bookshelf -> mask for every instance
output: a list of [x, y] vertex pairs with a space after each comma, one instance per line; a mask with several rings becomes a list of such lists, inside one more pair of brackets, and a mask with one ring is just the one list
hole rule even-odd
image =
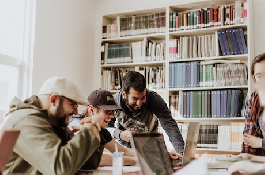
[[[199, 93], [229, 93], [234, 94], [239, 93], [242, 101], [237, 106], [243, 108], [243, 101], [252, 90], [251, 80], [247, 77], [250, 73], [249, 66], [254, 55], [253, 42], [253, 27], [252, 23], [253, 13], [252, 1], [241, 0], [237, 2], [233, 0], [205, 0], [207, 1], [191, 2], [186, 4], [166, 5], [160, 8], [144, 9], [126, 12], [111, 14], [106, 14], [102, 16], [101, 63], [100, 67], [101, 73], [101, 87], [115, 93], [121, 88], [121, 79], [123, 74], [128, 70], [136, 70], [141, 72], [147, 79], [147, 85], [148, 89], [154, 90], [162, 96], [167, 103], [177, 121], [182, 124], [186, 124], [191, 121], [199, 121], [204, 125], [231, 125], [230, 128], [237, 128], [237, 134], [242, 130], [242, 126], [236, 127], [231, 124], [244, 122], [243, 111], [236, 109], [230, 110], [229, 117], [221, 112], [225, 104], [214, 103], [211, 101], [223, 101], [228, 99], [226, 98], [221, 99], [221, 95], [215, 95], [210, 94], [210, 101], [208, 101], [208, 108], [214, 106], [219, 106], [219, 108], [203, 112], [202, 108], [206, 109], [207, 96], [202, 97]], [[223, 39], [224, 35], [218, 34], [224, 31], [230, 32], [230, 29], [242, 30], [244, 42], [238, 31], [236, 36], [241, 37], [241, 41], [246, 43], [247, 50], [245, 53], [243, 45], [236, 49], [232, 43], [232, 36], [227, 33], [226, 36], [228, 46], [224, 44]], [[130, 47], [128, 53], [129, 60], [123, 61], [121, 55], [119, 61], [107, 60], [113, 58], [109, 54], [117, 53], [120, 47], [125, 50], [121, 44], [129, 43]], [[226, 79], [218, 79], [217, 64], [224, 66], [223, 69], [234, 75], [239, 72], [246, 77], [235, 77], [231, 76]], [[204, 148], [198, 148], [198, 152], [218, 153], [222, 154], [226, 152], [233, 154], [238, 153], [239, 150], [227, 148], [220, 149]], [[187, 100], [180, 102], [182, 93], [199, 94], [198, 97], [194, 97], [190, 99], [189, 115], [187, 118], [187, 105], [185, 108], [186, 112], [181, 111], [180, 106], [184, 111], [183, 103], [188, 104]], [[193, 105], [196, 104], [204, 98], [204, 103], [198, 106], [202, 109], [194, 112], [190, 101], [194, 101], [194, 98], [198, 99]], [[193, 18], [187, 16], [194, 16], [193, 21], [197, 20], [195, 13], [200, 14], [199, 21], [207, 20], [210, 22], [189, 23]], [[193, 72], [189, 83], [196, 81], [197, 85], [193, 86], [186, 83], [188, 72]], [[231, 68], [226, 68], [224, 61], [228, 64], [243, 65], [243, 67]], [[178, 101], [172, 109], [172, 96], [178, 96]], [[188, 67], [171, 70], [173, 66], [184, 66], [191, 66]], [[201, 64], [206, 61], [215, 61], [207, 66]], [[234, 52], [238, 50], [243, 52], [235, 54], [226, 51]], [[201, 113], [192, 117], [191, 112]], [[174, 25], [173, 19], [178, 20]], [[208, 51], [204, 50], [205, 47], [209, 47]], [[223, 50], [221, 46], [229, 48]], [[223, 71], [221, 75], [227, 75]], [[234, 106], [232, 102], [230, 102], [230, 106]], [[212, 110], [216, 110], [213, 115]], [[222, 17], [219, 17], [218, 11]], [[193, 48], [189, 50], [184, 48]], [[160, 50], [156, 53], [154, 50]], [[209, 78], [207, 75], [215, 78]], [[182, 19], [182, 24], [179, 20]]]

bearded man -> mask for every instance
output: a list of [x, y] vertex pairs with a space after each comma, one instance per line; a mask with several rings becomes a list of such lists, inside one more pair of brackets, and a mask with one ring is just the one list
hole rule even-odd
[[112, 133], [112, 136], [116, 139], [123, 145], [127, 147], [131, 147], [130, 142], [130, 135], [135, 132], [142, 133], [149, 133], [158, 131], [158, 120], [169, 137], [170, 140], [177, 153], [176, 156], [180, 158], [183, 153], [184, 147], [184, 143], [183, 138], [179, 130], [178, 126], [176, 122], [172, 117], [171, 113], [167, 106], [167, 105], [160, 95], [153, 91], [146, 89], [146, 80], [144, 76], [140, 73], [135, 71], [129, 71], [124, 75], [122, 82], [122, 90], [119, 92], [113, 95], [116, 103], [122, 110], [117, 112], [117, 113], [108, 126], [108, 130]]

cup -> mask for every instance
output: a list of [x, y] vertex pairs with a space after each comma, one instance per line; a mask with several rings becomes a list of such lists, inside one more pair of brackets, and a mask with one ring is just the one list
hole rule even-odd
[[113, 155], [112, 171], [112, 175], [122, 175], [123, 169], [123, 152], [114, 152]]

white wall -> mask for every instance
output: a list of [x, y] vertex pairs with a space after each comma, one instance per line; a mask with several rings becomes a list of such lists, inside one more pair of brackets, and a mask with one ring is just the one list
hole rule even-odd
[[254, 54], [255, 56], [265, 52], [265, 12], [264, 14], [265, 1], [263, 0], [254, 0], [254, 9], [253, 20], [254, 26], [253, 24], [254, 46]]
[[94, 46], [94, 37], [95, 29], [94, 25], [95, 5], [95, 0], [36, 0], [36, 21], [35, 42], [33, 64], [33, 78], [32, 85], [33, 83], [32, 92], [34, 94], [38, 94], [39, 89], [44, 80], [55, 75], [69, 78], [78, 85], [85, 96], [91, 91], [93, 87], [92, 82], [93, 84]]

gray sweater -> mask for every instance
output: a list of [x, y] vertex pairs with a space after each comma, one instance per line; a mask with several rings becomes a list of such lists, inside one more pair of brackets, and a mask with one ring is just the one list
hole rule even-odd
[[177, 152], [183, 153], [184, 147], [184, 143], [183, 139], [176, 122], [172, 117], [171, 112], [168, 108], [167, 105], [160, 95], [155, 92], [146, 89], [146, 103], [142, 105], [141, 111], [136, 113], [128, 108], [125, 103], [125, 101], [122, 96], [121, 91], [115, 94], [114, 93], [115, 103], [124, 110], [119, 111], [109, 124], [108, 129], [112, 134], [115, 139], [118, 139], [121, 144], [129, 148], [131, 144], [123, 140], [120, 140], [119, 135], [121, 131], [132, 128], [137, 128], [138, 132], [158, 132], [158, 119], [161, 125], [169, 137], [169, 139]]

